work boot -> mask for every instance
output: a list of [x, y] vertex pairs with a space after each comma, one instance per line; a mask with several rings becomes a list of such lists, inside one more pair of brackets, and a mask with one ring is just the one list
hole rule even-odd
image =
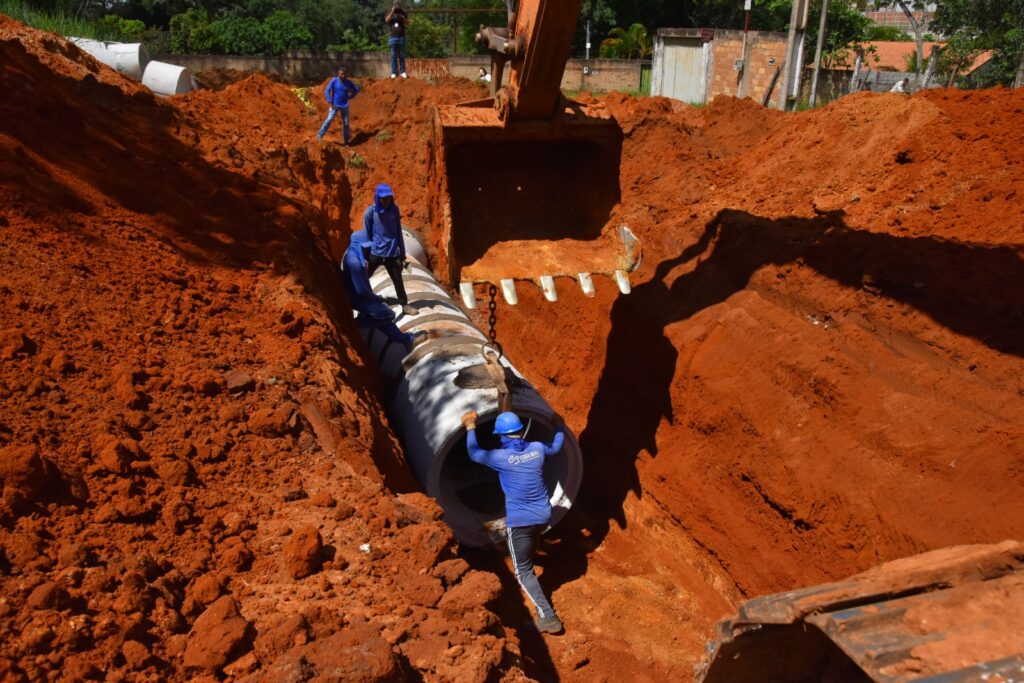
[[540, 633], [558, 634], [563, 632], [564, 628], [562, 623], [556, 615], [544, 618], [538, 618], [534, 620], [533, 625]]

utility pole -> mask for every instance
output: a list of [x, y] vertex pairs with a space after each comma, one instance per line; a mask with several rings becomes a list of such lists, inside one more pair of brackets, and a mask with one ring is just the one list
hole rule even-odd
[[816, 107], [817, 91], [821, 66], [821, 58], [827, 24], [827, 19], [829, 0], [822, 0], [822, 6], [820, 23], [815, 56], [815, 62], [810, 94], [810, 108]]
[[744, 0], [744, 7], [745, 14], [742, 45], [741, 52], [741, 66], [738, 76], [739, 80], [737, 90], [737, 98], [745, 98], [747, 94], [747, 77], [746, 79], [748, 60], [748, 37], [750, 17], [752, 6], [752, 0]]
[[786, 111], [789, 97], [799, 96], [799, 86], [801, 78], [803, 42], [807, 21], [809, 0], [794, 0], [792, 8], [790, 25], [787, 39], [786, 58], [783, 66], [782, 81], [777, 104], [777, 108], [782, 111]]
[[585, 61], [589, 62], [590, 57], [591, 37], [591, 23], [588, 19], [585, 26], [586, 33], [585, 52]]

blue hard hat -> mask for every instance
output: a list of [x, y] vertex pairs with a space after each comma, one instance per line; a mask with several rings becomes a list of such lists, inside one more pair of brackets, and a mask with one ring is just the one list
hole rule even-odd
[[503, 412], [496, 418], [494, 429], [494, 434], [503, 435], [521, 432], [524, 428], [518, 416], [512, 412]]

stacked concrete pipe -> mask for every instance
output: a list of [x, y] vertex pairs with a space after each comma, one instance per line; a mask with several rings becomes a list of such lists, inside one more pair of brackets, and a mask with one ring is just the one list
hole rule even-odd
[[[398, 328], [405, 332], [426, 332], [429, 338], [410, 352], [400, 344], [392, 343], [379, 330], [364, 328], [363, 333], [381, 370], [392, 383], [387, 402], [390, 421], [404, 445], [406, 459], [423, 488], [444, 509], [444, 519], [460, 542], [472, 546], [484, 546], [504, 539], [504, 498], [495, 472], [468, 459], [461, 416], [472, 409], [480, 415], [477, 431], [481, 446], [492, 449], [499, 445], [491, 430], [499, 409], [499, 392], [484, 365], [488, 339], [460, 309], [430, 271], [424, 247], [414, 232], [403, 230], [409, 266], [402, 274], [410, 305], [418, 310], [417, 315], [402, 315], [396, 306]], [[555, 412], [507, 359], [490, 349], [489, 356], [503, 368], [513, 410], [528, 424], [528, 440], [550, 441], [554, 434]], [[552, 527], [566, 515], [579, 489], [582, 476], [582, 458], [577, 438], [565, 427], [565, 447], [545, 463], [545, 474], [552, 510]], [[394, 301], [395, 289], [385, 268], [379, 268], [370, 279], [376, 294]]]
[[144, 44], [138, 43], [128, 44], [73, 37], [67, 38], [82, 50], [104, 64], [138, 81], [159, 96], [170, 96], [184, 94], [196, 89], [194, 78], [188, 69], [178, 65], [152, 60]]

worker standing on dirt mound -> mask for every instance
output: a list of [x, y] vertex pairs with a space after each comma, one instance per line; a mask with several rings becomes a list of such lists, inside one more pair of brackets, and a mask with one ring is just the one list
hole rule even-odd
[[370, 241], [370, 254], [368, 258], [368, 272], [371, 276], [380, 265], [384, 265], [394, 285], [397, 297], [406, 315], [415, 315], [417, 310], [409, 305], [402, 278], [402, 274], [406, 261], [405, 249], [401, 226], [401, 216], [399, 208], [394, 199], [394, 193], [389, 184], [377, 184], [373, 205], [368, 206], [364, 214], [364, 228]]
[[356, 84], [347, 78], [345, 69], [340, 67], [337, 71], [337, 76], [330, 81], [324, 93], [325, 99], [331, 108], [317, 135], [317, 139], [321, 140], [327, 132], [335, 116], [340, 113], [342, 117], [344, 144], [348, 145], [350, 137], [349, 101], [357, 96], [360, 90]]
[[395, 0], [385, 20], [389, 27], [389, 45], [391, 57], [391, 79], [396, 78], [400, 71], [401, 78], [407, 78], [405, 59], [406, 27], [408, 20], [408, 15], [400, 0]]
[[477, 442], [475, 427], [478, 416], [476, 412], [468, 412], [461, 418], [467, 430], [467, 448], [470, 459], [497, 471], [506, 502], [506, 537], [516, 576], [523, 590], [534, 604], [537, 614], [534, 624], [539, 631], [546, 633], [561, 633], [563, 626], [541, 587], [535, 573], [533, 560], [540, 533], [551, 520], [551, 508], [543, 473], [545, 458], [560, 452], [564, 442], [564, 431], [558, 428], [551, 444], [524, 440], [525, 429], [519, 417], [514, 412], [502, 412], [495, 420], [494, 433], [500, 436], [502, 447], [494, 450], [481, 449]]
[[373, 290], [369, 278], [365, 251], [369, 244], [366, 232], [361, 230], [353, 233], [348, 247], [343, 257], [342, 264], [343, 280], [350, 297], [352, 307], [360, 313], [357, 322], [360, 326], [377, 328], [390, 340], [403, 345], [410, 350], [421, 338], [425, 338], [425, 333], [421, 332], [416, 335], [401, 332], [394, 322], [395, 314]]

